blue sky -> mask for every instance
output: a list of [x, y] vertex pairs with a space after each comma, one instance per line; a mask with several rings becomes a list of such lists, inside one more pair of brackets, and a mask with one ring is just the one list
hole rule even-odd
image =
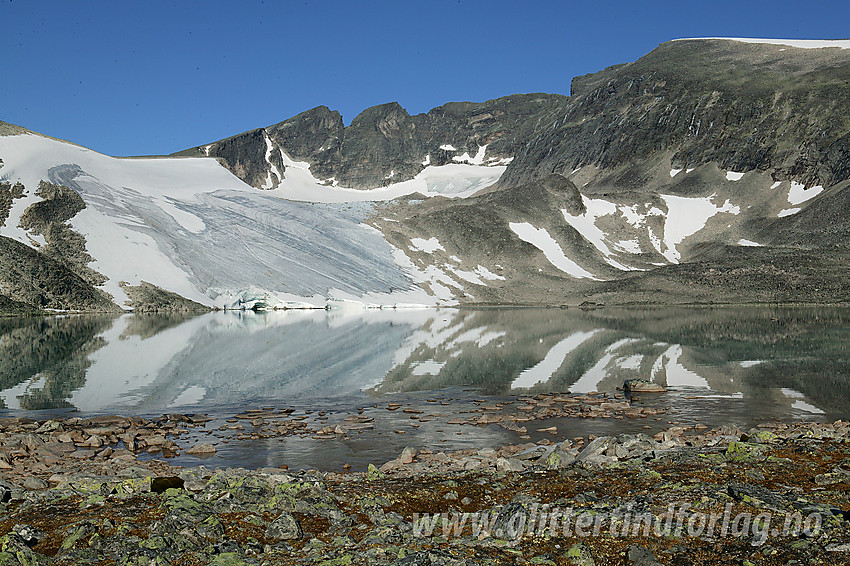
[[368, 106], [397, 100], [413, 115], [454, 99], [479, 101], [519, 92], [568, 93], [572, 77], [636, 59], [670, 38], [709, 36], [836, 39], [850, 37], [850, 4], [847, 0], [694, 2], [689, 0], [628, 2], [470, 1], [323, 2], [251, 1], [157, 2], [0, 0], [0, 119], [113, 155], [169, 153], [277, 122], [320, 104], [341, 111], [346, 123]]

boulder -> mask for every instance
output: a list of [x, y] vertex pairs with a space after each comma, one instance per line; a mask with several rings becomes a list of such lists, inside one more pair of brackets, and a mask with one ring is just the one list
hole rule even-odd
[[666, 389], [660, 385], [650, 381], [639, 379], [629, 379], [624, 382], [623, 388], [626, 392], [633, 393], [661, 393], [666, 391]]
[[301, 538], [303, 534], [300, 524], [290, 512], [282, 512], [268, 527], [266, 531], [266, 536], [271, 539], [278, 540], [292, 540]]

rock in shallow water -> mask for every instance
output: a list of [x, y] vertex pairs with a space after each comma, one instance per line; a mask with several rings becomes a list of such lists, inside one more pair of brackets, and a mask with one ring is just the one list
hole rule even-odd
[[217, 449], [212, 445], [208, 443], [198, 443], [186, 450], [186, 453], [198, 456], [209, 456], [213, 455], [217, 453]]
[[629, 379], [631, 380], [626, 380], [623, 387], [626, 392], [656, 393], [666, 392], [666, 389], [660, 385], [646, 380], [638, 379]]

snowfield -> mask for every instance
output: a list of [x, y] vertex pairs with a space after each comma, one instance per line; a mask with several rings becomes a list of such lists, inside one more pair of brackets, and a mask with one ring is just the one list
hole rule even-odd
[[284, 173], [285, 179], [270, 193], [289, 200], [318, 203], [336, 203], [378, 201], [385, 201], [411, 194], [418, 193], [426, 197], [435, 196], [444, 196], [450, 198], [465, 198], [494, 183], [499, 179], [506, 169], [504, 165], [494, 166], [472, 165], [454, 163], [441, 166], [428, 166], [413, 179], [370, 190], [355, 189], [340, 187], [320, 181], [311, 174], [308, 163], [294, 161], [283, 152], [283, 161], [286, 168]]
[[687, 237], [696, 233], [704, 228], [709, 219], [720, 213], [728, 213], [736, 215], [740, 213], [740, 207], [731, 204], [729, 200], [719, 207], [712, 202], [716, 195], [703, 198], [694, 198], [666, 195], [661, 195], [668, 208], [664, 232], [664, 242], [666, 249], [663, 254], [671, 263], [678, 263], [682, 254], [677, 250], [677, 246]]

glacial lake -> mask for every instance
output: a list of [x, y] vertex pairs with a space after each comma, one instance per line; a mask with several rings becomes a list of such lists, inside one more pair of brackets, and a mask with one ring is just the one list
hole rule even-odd
[[[669, 409], [662, 419], [569, 419], [557, 424], [565, 436], [659, 430], [673, 421], [751, 426], [766, 419], [829, 421], [850, 416], [850, 308], [689, 308], [667, 307], [650, 309], [443, 309], [433, 310], [218, 312], [194, 316], [128, 315], [0, 319], [0, 416], [82, 416], [100, 414], [158, 416], [167, 413], [204, 413], [221, 420], [252, 407], [283, 408], [332, 424], [334, 415], [363, 413], [375, 417], [375, 429], [343, 443], [302, 438], [269, 439], [224, 445], [209, 464], [258, 466], [288, 463], [298, 467], [333, 468], [344, 463], [383, 462], [396, 456], [405, 445], [437, 446], [452, 449], [517, 442], [516, 434], [498, 427], [452, 427], [443, 420], [411, 428], [407, 413], [386, 410], [388, 402], [419, 408], [438, 404], [444, 415], [467, 412], [483, 400], [506, 400], [542, 393], [615, 392], [627, 378], [643, 378], [665, 385], [667, 393], [640, 395], [641, 402]], [[181, 456], [177, 462], [196, 463], [192, 457]]]

